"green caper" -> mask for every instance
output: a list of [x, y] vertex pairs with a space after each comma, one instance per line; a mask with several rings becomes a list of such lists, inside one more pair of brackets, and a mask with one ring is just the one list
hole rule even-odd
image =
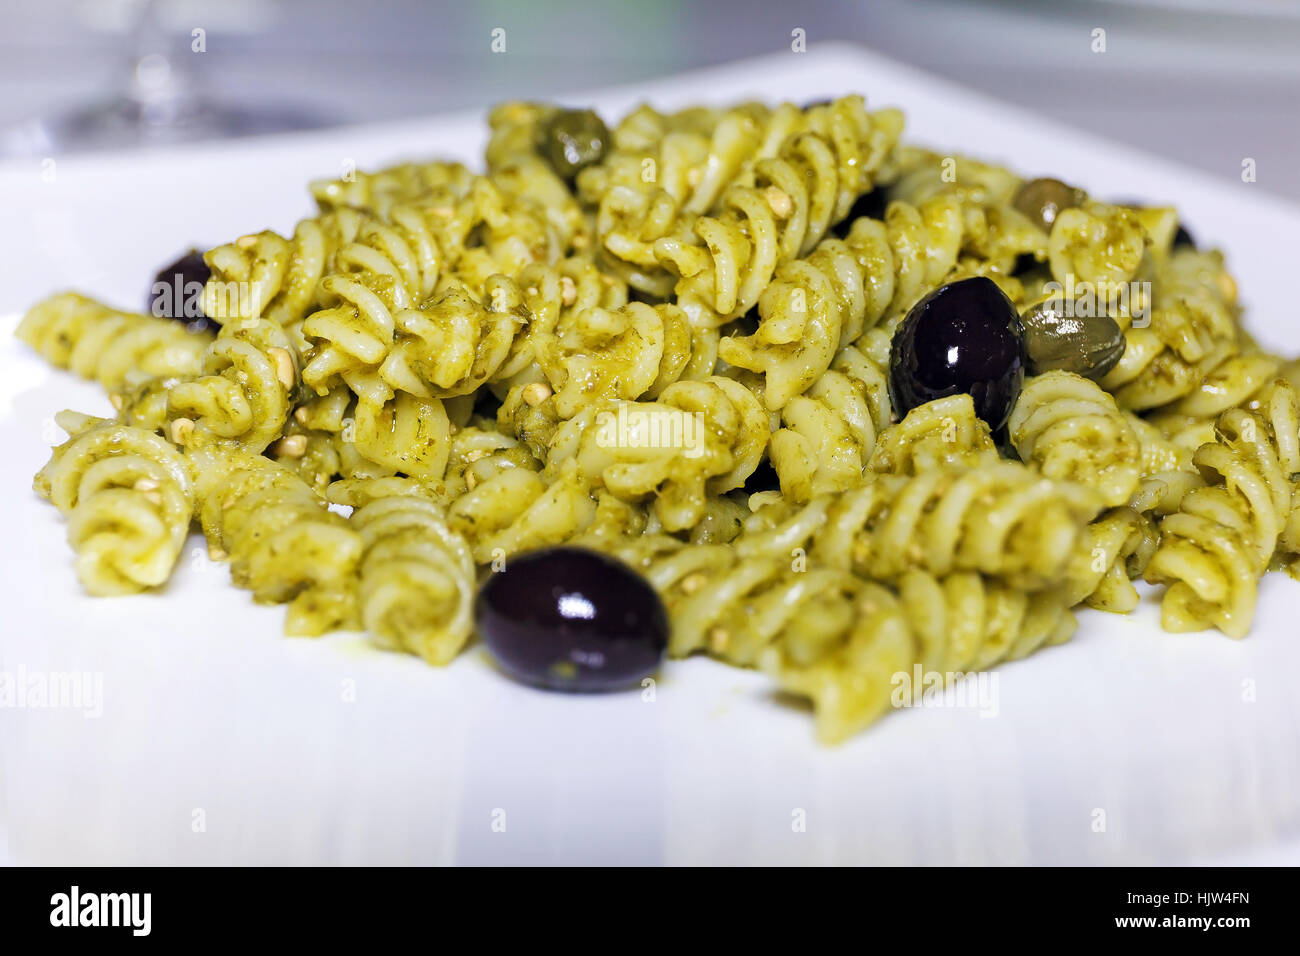
[[581, 169], [600, 161], [608, 148], [610, 136], [607, 126], [593, 110], [559, 110], [540, 128], [539, 151], [561, 178], [571, 181]]
[[1126, 342], [1122, 331], [1114, 319], [1106, 315], [1078, 316], [1079, 309], [1068, 307], [1074, 305], [1057, 296], [1047, 298], [1031, 306], [1022, 313], [1025, 346], [1028, 358], [1027, 369], [1032, 376], [1052, 370], [1064, 370], [1094, 379], [1102, 378], [1116, 365], [1125, 352]]
[[1058, 180], [1050, 178], [1040, 178], [1025, 182], [1018, 190], [1013, 202], [1014, 207], [1045, 232], [1050, 233], [1056, 217], [1061, 210], [1080, 205], [1084, 197], [1081, 191]]

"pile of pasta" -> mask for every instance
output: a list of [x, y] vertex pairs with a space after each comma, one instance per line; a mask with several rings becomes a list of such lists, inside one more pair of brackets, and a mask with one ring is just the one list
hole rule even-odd
[[[1163, 625], [1171, 630], [1249, 631], [1260, 575], [1300, 556], [1300, 436], [1294, 366], [1260, 349], [1242, 327], [1234, 285], [1219, 253], [1173, 243], [1176, 213], [1083, 200], [1045, 231], [1012, 205], [1021, 178], [1003, 168], [900, 144], [902, 115], [849, 96], [819, 104], [632, 112], [615, 126], [602, 158], [566, 180], [538, 152], [538, 133], [557, 108], [516, 102], [494, 109], [484, 173], [453, 163], [410, 164], [312, 186], [318, 209], [285, 237], [269, 230], [209, 249], [202, 310], [221, 327], [215, 335], [64, 292], [33, 307], [17, 334], [53, 364], [102, 383], [117, 413], [111, 420], [63, 412], [69, 436], [36, 477], [35, 489], [65, 514], [80, 581], [92, 595], [124, 594], [164, 585], [196, 519], [212, 554], [257, 601], [286, 603], [289, 634], [363, 628], [377, 643], [445, 665], [471, 641], [476, 583], [523, 551], [560, 544], [590, 547], [626, 560], [661, 594], [672, 621], [671, 655], [704, 654], [770, 674], [779, 687], [812, 700], [821, 739], [842, 741], [889, 709], [893, 676], [918, 666], [947, 676], [990, 667], [1069, 639], [1079, 605], [1126, 613], [1140, 602], [1135, 579], [1163, 585]], [[887, 387], [890, 338], [912, 304], [941, 284], [970, 275], [988, 276], [1020, 307], [1067, 278], [1103, 289], [1149, 282], [1148, 323], [1118, 311], [1126, 353], [1100, 383], [1060, 370], [1027, 379], [1001, 443], [960, 394], [895, 415]], [[611, 440], [601, 424], [615, 421], [652, 435], [698, 433], [690, 444]]]

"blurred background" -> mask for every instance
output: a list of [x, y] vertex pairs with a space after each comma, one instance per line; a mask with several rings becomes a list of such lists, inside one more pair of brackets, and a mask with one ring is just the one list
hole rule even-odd
[[[410, 0], [0, 0], [0, 152], [36, 155], [137, 142], [132, 124], [142, 116], [154, 129], [150, 142], [192, 134], [214, 135], [394, 119], [518, 97], [551, 97], [602, 85], [624, 83], [790, 47], [792, 30], [803, 29], [810, 46], [830, 40], [853, 42], [999, 97], [1237, 181], [1243, 155], [1257, 159], [1259, 188], [1299, 200], [1300, 4], [1297, 0], [963, 0], [873, 0], [763, 4], [742, 0], [650, 0], [598, 3], [578, 0], [453, 2]], [[491, 51], [496, 28], [504, 29], [505, 54]], [[1105, 30], [1105, 53], [1095, 51], [1098, 30]]]

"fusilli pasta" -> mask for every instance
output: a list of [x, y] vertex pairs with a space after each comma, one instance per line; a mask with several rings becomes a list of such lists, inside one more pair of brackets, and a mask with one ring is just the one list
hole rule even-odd
[[1078, 605], [1124, 614], [1139, 605], [1138, 578], [1163, 587], [1163, 626], [1174, 631], [1213, 627], [1238, 638], [1250, 629], [1260, 575], [1280, 567], [1300, 576], [1300, 363], [1269, 354], [1247, 333], [1223, 254], [1191, 245], [1172, 208], [1105, 203], [1059, 180], [1029, 180], [993, 164], [901, 144], [902, 115], [852, 95], [808, 105], [697, 107], [664, 114], [644, 104], [610, 127], [592, 111], [515, 101], [492, 110], [482, 174], [454, 162], [407, 163], [312, 184], [317, 210], [284, 236], [269, 229], [208, 249], [201, 307], [220, 333], [194, 332], [182, 321], [121, 312], [69, 291], [35, 305], [17, 331], [49, 363], [101, 383], [117, 413], [115, 421], [62, 413], [69, 436], [37, 475], [34, 488], [65, 514], [81, 583], [92, 594], [123, 594], [164, 585], [196, 516], [214, 557], [260, 602], [286, 604], [289, 634], [363, 627], [377, 645], [446, 665], [474, 638], [475, 589], [532, 550], [567, 544], [614, 556], [643, 576], [637, 591], [656, 616], [658, 661], [666, 609], [671, 657], [700, 653], [767, 673], [781, 690], [812, 699], [822, 740], [843, 741], [895, 706], [900, 674], [941, 684], [1069, 639]]
[[140, 428], [64, 411], [57, 419], [71, 437], [55, 449], [49, 462], [37, 475], [33, 487], [67, 516], [69, 540], [76, 554], [76, 571], [84, 588], [93, 595], [129, 594], [164, 584], [170, 575], [185, 542], [195, 505], [195, 489], [189, 462], [163, 438]]
[[211, 333], [192, 331], [172, 320], [117, 311], [84, 296], [71, 292], [55, 295], [31, 308], [19, 325], [16, 335], [53, 365], [92, 380], [113, 392], [154, 379], [187, 378], [199, 372], [205, 350], [212, 340]]

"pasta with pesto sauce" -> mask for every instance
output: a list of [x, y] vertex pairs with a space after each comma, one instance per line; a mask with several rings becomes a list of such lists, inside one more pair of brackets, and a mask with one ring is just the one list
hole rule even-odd
[[100, 384], [116, 416], [59, 415], [68, 434], [33, 484], [65, 517], [78, 580], [94, 596], [164, 588], [193, 527], [256, 602], [285, 605], [288, 634], [363, 629], [377, 646], [447, 666], [476, 638], [475, 593], [519, 559], [558, 548], [605, 554], [649, 589], [667, 616], [669, 657], [703, 654], [768, 675], [779, 689], [812, 700], [820, 740], [842, 742], [892, 708], [898, 676], [918, 667], [944, 684], [1069, 640], [1079, 607], [1128, 614], [1158, 587], [1165, 629], [1249, 633], [1261, 575], [1278, 568], [1300, 575], [1300, 363], [1263, 350], [1247, 330], [1223, 253], [1196, 247], [1171, 207], [1117, 203], [1074, 186], [904, 142], [902, 114], [851, 95], [807, 105], [750, 103], [664, 112], [643, 104], [609, 126], [594, 111], [515, 101], [492, 109], [482, 173], [454, 161], [409, 162], [312, 183], [316, 209], [282, 234], [270, 229], [210, 245], [195, 276], [200, 316], [152, 301], [152, 316], [119, 310], [69, 291], [30, 309], [16, 335], [49, 363]]

